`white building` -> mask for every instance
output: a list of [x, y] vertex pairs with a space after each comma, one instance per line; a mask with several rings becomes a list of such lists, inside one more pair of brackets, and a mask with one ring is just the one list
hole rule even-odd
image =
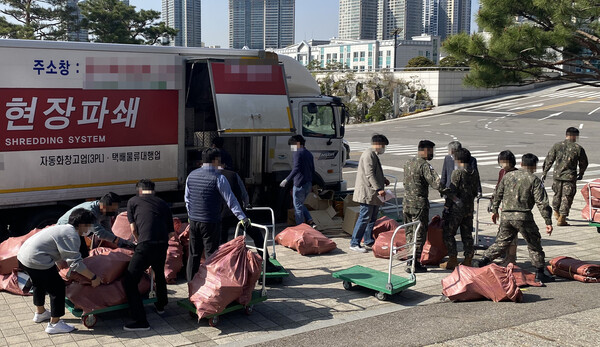
[[440, 38], [426, 35], [414, 37], [410, 40], [398, 40], [398, 46], [394, 51], [394, 40], [348, 40], [334, 39], [327, 41], [305, 41], [280, 49], [272, 50], [277, 53], [289, 56], [306, 65], [312, 60], [318, 60], [323, 69], [330, 63], [341, 63], [349, 69], [357, 71], [376, 71], [382, 69], [399, 69], [404, 68], [410, 59], [419, 56], [427, 57], [437, 64], [439, 60], [440, 50]]
[[170, 42], [170, 46], [201, 47], [201, 0], [162, 0], [162, 12], [161, 16], [166, 25], [179, 31], [174, 40]]

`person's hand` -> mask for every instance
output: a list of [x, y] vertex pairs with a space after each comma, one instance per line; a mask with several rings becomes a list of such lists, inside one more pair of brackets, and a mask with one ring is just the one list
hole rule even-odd
[[241, 222], [242, 222], [242, 227], [246, 230], [248, 230], [251, 226], [251, 221], [248, 217], [244, 218]]
[[99, 277], [95, 275], [95, 279], [91, 280], [91, 285], [92, 287], [96, 287], [100, 285], [101, 284], [101, 280], [100, 277]]
[[288, 182], [285, 178], [282, 182], [281, 180], [280, 186], [281, 188], [285, 188]]
[[120, 238], [118, 238], [117, 245], [120, 248], [134, 248], [135, 246], [136, 245], [132, 242], [128, 240]]
[[583, 174], [581, 173], [577, 175], [577, 180], [582, 180], [583, 178]]
[[552, 233], [553, 229], [552, 225], [546, 225], [546, 233], [550, 236]]
[[386, 193], [385, 190], [380, 190], [379, 192], [378, 190], [378, 195], [382, 197], [385, 197]]
[[499, 214], [497, 213], [493, 213], [492, 216], [492, 221], [495, 225], [496, 224], [499, 217]]
[[244, 203], [244, 207], [243, 205], [244, 210], [250, 210], [252, 209], [252, 205], [250, 203], [246, 203], [245, 205]]
[[384, 182], [386, 186], [389, 185], [390, 185], [390, 181], [388, 179], [384, 179]]

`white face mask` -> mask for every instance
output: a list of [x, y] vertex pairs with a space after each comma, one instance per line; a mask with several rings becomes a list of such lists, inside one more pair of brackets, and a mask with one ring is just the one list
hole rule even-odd
[[296, 145], [290, 145], [291, 151], [292, 151], [294, 152], [298, 150], [298, 146]]
[[381, 155], [385, 153], [385, 147], [378, 147], [380, 148], [376, 148], [376, 153], [379, 155]]

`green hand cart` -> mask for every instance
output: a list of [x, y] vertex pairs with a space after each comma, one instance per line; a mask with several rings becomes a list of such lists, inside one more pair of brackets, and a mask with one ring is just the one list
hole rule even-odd
[[[417, 232], [421, 225], [420, 221], [416, 221], [398, 226], [395, 230], [392, 237], [390, 247], [390, 255], [387, 273], [358, 265], [349, 268], [332, 274], [333, 277], [343, 280], [343, 286], [347, 291], [352, 289], [353, 284], [376, 291], [375, 295], [378, 300], [383, 301], [387, 300], [388, 296], [396, 294], [410, 287], [416, 285], [415, 266]], [[408, 243], [399, 247], [395, 247], [393, 241], [399, 230], [413, 225], [417, 225], [414, 235], [413, 242]], [[404, 263], [411, 264], [411, 273], [409, 278], [399, 276], [392, 273], [393, 268]], [[395, 258], [400, 261], [395, 264], [393, 264]], [[408, 250], [412, 247], [412, 251]]]
[[[253, 306], [256, 304], [267, 300], [267, 291], [265, 287], [266, 269], [266, 262], [262, 261], [262, 271], [261, 276], [262, 282], [262, 286], [261, 290], [253, 290], [251, 300], [247, 305], [243, 305], [237, 302], [230, 303], [223, 311], [214, 314], [208, 315], [206, 317], [210, 326], [215, 327], [219, 322], [219, 316], [233, 311], [244, 310], [247, 315], [250, 315], [253, 311]], [[262, 248], [253, 246], [246, 245], [248, 249], [263, 250], [263, 255], [267, 248], [268, 227], [260, 224], [251, 223], [251, 226], [264, 230], [265, 234], [264, 243]], [[189, 311], [191, 316], [196, 316], [197, 310], [195, 306], [188, 299], [178, 300], [177, 305]], [[238, 235], [242, 223], [241, 222], [236, 226], [235, 237]], [[245, 231], [243, 236], [246, 237]]]

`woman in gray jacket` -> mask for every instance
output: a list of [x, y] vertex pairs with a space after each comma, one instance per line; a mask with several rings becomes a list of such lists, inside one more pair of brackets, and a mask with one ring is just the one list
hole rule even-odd
[[[371, 147], [362, 154], [359, 161], [358, 170], [353, 198], [354, 201], [360, 203], [359, 215], [354, 229], [350, 246], [351, 250], [363, 253], [367, 252], [375, 242], [372, 236], [373, 228], [378, 215], [379, 207], [383, 204], [383, 200], [378, 197], [385, 198], [385, 186], [390, 183], [384, 176], [381, 164], [378, 157], [385, 152], [385, 148], [389, 143], [388, 139], [383, 135], [379, 134], [372, 135]], [[364, 236], [365, 248], [361, 247], [360, 243]]]
[[[100, 278], [86, 268], [79, 251], [80, 245], [80, 236], [86, 236], [91, 234], [93, 225], [96, 219], [93, 213], [82, 208], [72, 211], [67, 225], [54, 225], [39, 232], [24, 242], [19, 251], [17, 256], [20, 266], [30, 277], [33, 287], [33, 302], [36, 307], [36, 312], [32, 321], [39, 323], [49, 319], [48, 325], [45, 330], [48, 334], [67, 333], [76, 328], [59, 319], [65, 314], [65, 283], [60, 276], [55, 263], [62, 260], [66, 261], [72, 271], [75, 271], [90, 279], [93, 287], [100, 285]], [[47, 292], [50, 297], [50, 313], [45, 308], [45, 296]]]

